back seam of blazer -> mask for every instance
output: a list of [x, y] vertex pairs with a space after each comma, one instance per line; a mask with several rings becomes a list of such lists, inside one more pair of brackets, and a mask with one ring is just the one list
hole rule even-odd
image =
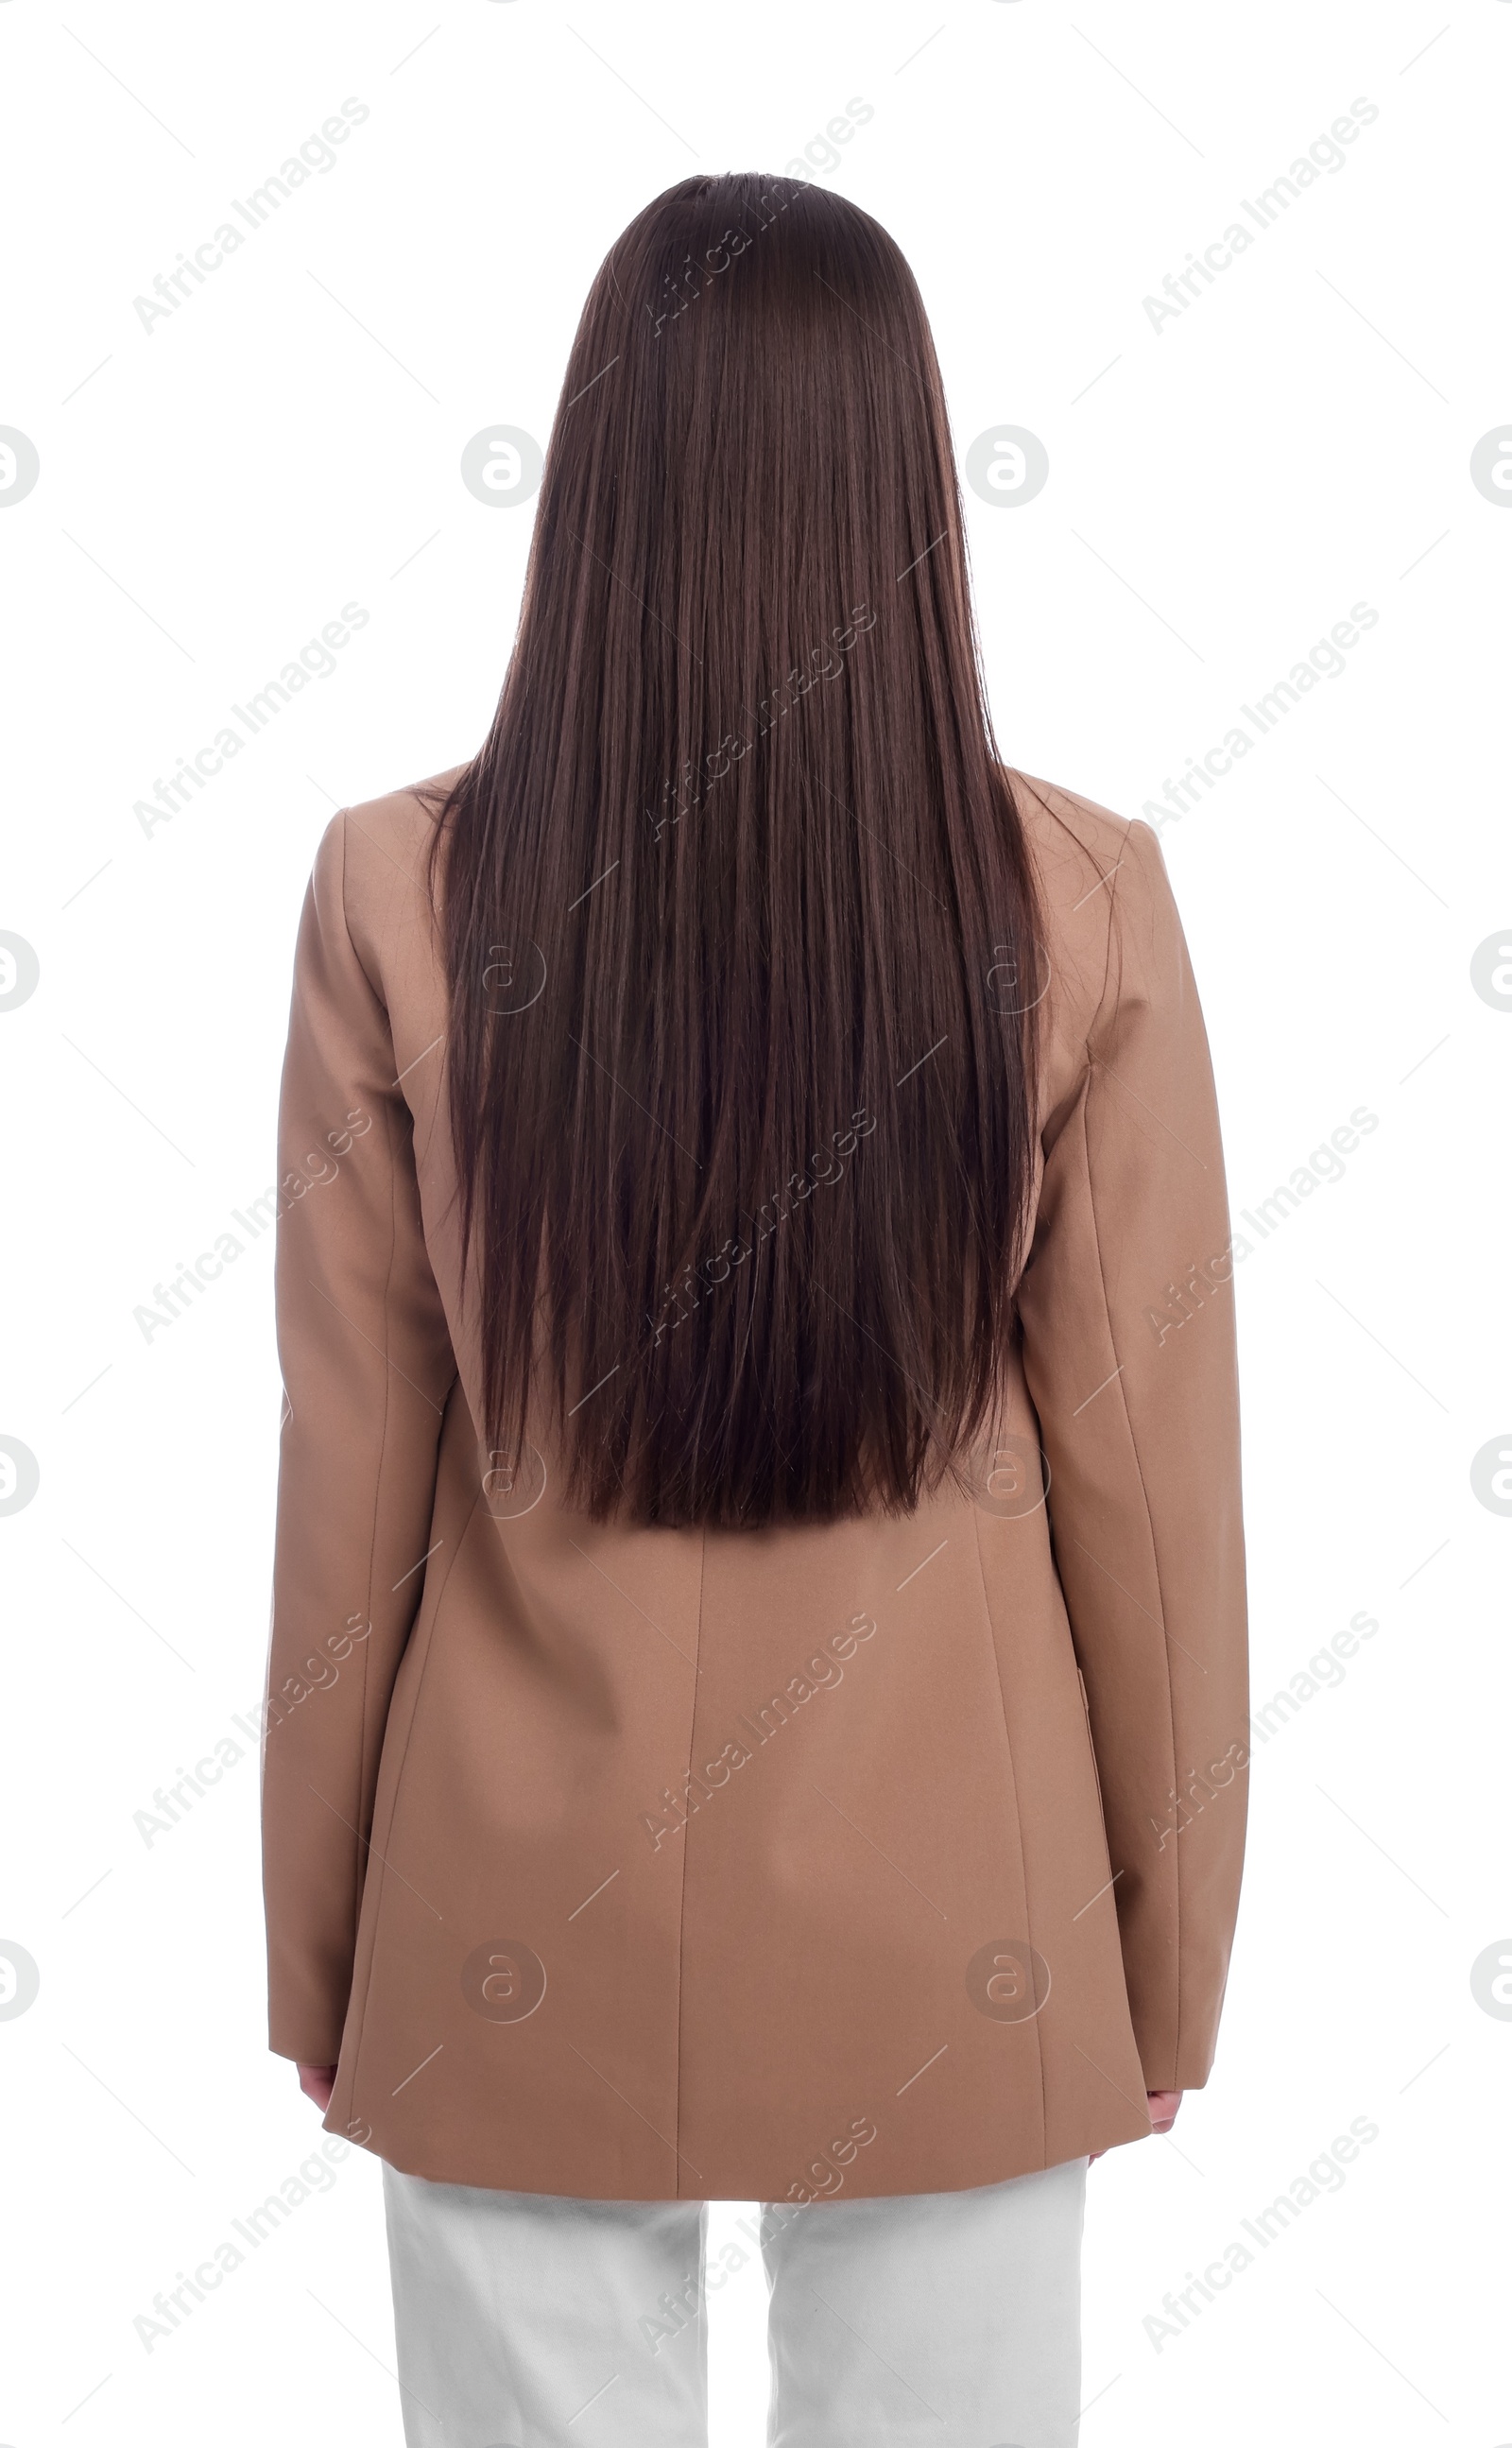
[[[1030, 1898], [1026, 1853], [1019, 1797], [1019, 1783], [997, 1643], [996, 1632], [982, 1554], [979, 1519], [974, 1505], [971, 1511], [974, 1548], [982, 1589], [984, 1610], [1003, 1719], [1018, 1840], [1020, 1878], [1024, 1899], [1024, 1939], [1031, 1952], [1031, 1994], [1034, 1979], [1032, 1960], [1034, 1946], [1033, 1913]], [[1038, 2009], [1032, 2018], [1040, 2084], [1041, 2116], [1041, 2165], [1047, 2165], [1048, 2117], [1043, 2055]]]

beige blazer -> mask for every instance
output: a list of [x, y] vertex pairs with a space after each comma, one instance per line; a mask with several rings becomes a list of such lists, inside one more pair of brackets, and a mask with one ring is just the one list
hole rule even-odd
[[281, 1106], [277, 1314], [284, 1388], [263, 1793], [272, 2049], [338, 2070], [326, 2127], [430, 2179], [595, 2198], [842, 2198], [983, 2186], [1146, 2133], [1146, 2090], [1201, 2086], [1211, 2067], [1239, 1887], [1247, 1779], [1245, 1614], [1230, 1231], [1209, 1048], [1157, 836], [1071, 794], [1017, 776], [1049, 927], [1042, 1176], [1012, 1401], [969, 1478], [909, 1517], [748, 1533], [595, 1525], [564, 1506], [544, 1434], [518, 1459], [479, 1452], [477, 1353], [459, 1278], [444, 1070], [445, 992], [418, 871], [429, 821], [408, 790], [339, 813], [321, 839], [300, 923]]

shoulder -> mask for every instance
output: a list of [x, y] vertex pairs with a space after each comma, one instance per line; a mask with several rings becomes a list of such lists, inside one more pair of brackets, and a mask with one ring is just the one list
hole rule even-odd
[[1111, 987], [1116, 992], [1128, 937], [1148, 940], [1171, 896], [1158, 837], [1143, 819], [1122, 817], [1084, 794], [1015, 769], [1006, 770], [1036, 876], [1057, 1030], [1083, 1043]]
[[1067, 925], [1093, 896], [1107, 896], [1101, 919], [1090, 924], [1106, 934], [1106, 908], [1140, 899], [1165, 883], [1164, 863], [1156, 832], [1142, 818], [1124, 818], [1083, 794], [1014, 769], [1005, 769], [1041, 885], [1047, 901]]
[[427, 870], [430, 847], [446, 794], [466, 769], [458, 765], [430, 778], [341, 809], [327, 824], [316, 851], [312, 883], [317, 900], [341, 914], [354, 948], [375, 989], [402, 947], [422, 927], [429, 939], [430, 894]]
[[1006, 768], [1020, 817], [1042, 869], [1051, 880], [1062, 870], [1075, 876], [1096, 876], [1117, 861], [1131, 827], [1129, 821], [1082, 794], [1015, 768]]
[[333, 819], [327, 833], [338, 835], [349, 894], [381, 893], [395, 885], [411, 889], [423, 885], [425, 865], [438, 814], [448, 793], [467, 769], [460, 764], [438, 775], [365, 801], [348, 805]]
[[459, 765], [429, 779], [339, 810], [327, 823], [315, 852], [307, 901], [319, 940], [338, 946], [344, 936], [371, 992], [392, 1013], [394, 1003], [426, 995], [439, 959], [428, 870], [430, 846], [448, 791], [466, 769]]

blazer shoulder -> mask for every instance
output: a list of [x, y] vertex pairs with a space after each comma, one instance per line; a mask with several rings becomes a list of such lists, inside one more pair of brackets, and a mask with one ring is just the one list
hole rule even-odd
[[1102, 1001], [1113, 964], [1115, 913], [1139, 858], [1141, 833], [1153, 846], [1155, 837], [1146, 825], [1120, 816], [1087, 796], [1014, 768], [1006, 771], [1037, 879], [1050, 978], [1050, 997], [1057, 1033], [1073, 1044], [1085, 1044]]
[[1007, 772], [1022, 820], [1037, 851], [1051, 864], [1067, 862], [1082, 870], [1090, 864], [1100, 871], [1119, 856], [1132, 822], [1081, 794], [1011, 767]]
[[466, 769], [459, 765], [430, 778], [368, 800], [348, 805], [331, 820], [317, 854], [317, 866], [329, 859], [339, 866], [346, 924], [354, 947], [375, 990], [383, 993], [383, 982], [422, 939], [430, 949], [431, 923], [427, 868], [431, 843], [446, 794]]
[[438, 775], [362, 802], [348, 803], [336, 820], [346, 835], [345, 861], [349, 893], [361, 891], [370, 882], [382, 886], [382, 870], [415, 886], [423, 882], [424, 862], [445, 796], [467, 768], [460, 764]]

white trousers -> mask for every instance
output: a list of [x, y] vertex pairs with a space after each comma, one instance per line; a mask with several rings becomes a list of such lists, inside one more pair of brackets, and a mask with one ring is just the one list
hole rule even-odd
[[[1087, 2161], [1081, 2158], [985, 2189], [762, 2208], [758, 2233], [769, 2292], [769, 2448], [1076, 2448], [1080, 2385], [1080, 2256]], [[601, 2201], [434, 2184], [384, 2167], [384, 2182], [406, 2442], [423, 2448], [707, 2448], [704, 2203]]]

